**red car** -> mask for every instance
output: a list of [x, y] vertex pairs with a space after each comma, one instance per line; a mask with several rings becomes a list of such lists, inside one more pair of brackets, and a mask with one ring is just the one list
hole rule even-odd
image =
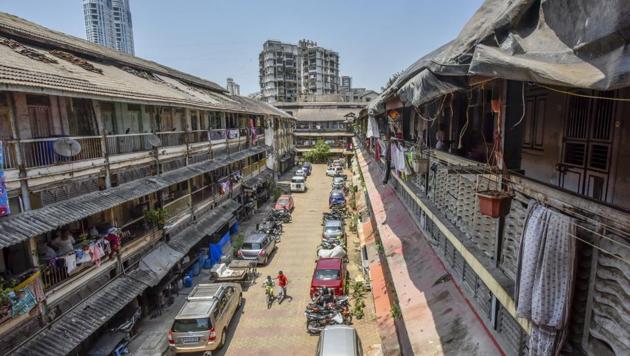
[[291, 195], [281, 195], [278, 199], [274, 207], [275, 210], [286, 210], [290, 212], [293, 212], [294, 208], [294, 201]]
[[317, 261], [311, 283], [310, 296], [312, 298], [319, 288], [331, 288], [336, 296], [341, 296], [345, 294], [346, 274], [346, 268], [342, 258], [321, 258]]

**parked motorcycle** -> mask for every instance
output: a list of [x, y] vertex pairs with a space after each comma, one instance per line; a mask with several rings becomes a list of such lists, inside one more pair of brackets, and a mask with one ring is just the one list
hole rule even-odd
[[342, 315], [340, 312], [336, 312], [327, 314], [311, 313], [305, 312], [307, 318], [306, 325], [307, 332], [310, 334], [318, 334], [322, 332], [326, 326], [330, 325], [343, 324], [344, 320]]
[[269, 215], [268, 214], [267, 220], [274, 221], [279, 221], [283, 223], [289, 223], [293, 220], [292, 219], [291, 213], [283, 209], [281, 210], [272, 210]]

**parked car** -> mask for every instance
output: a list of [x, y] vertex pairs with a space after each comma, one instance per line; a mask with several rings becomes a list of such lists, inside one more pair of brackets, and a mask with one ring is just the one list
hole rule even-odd
[[295, 173], [295, 176], [299, 176], [304, 177], [305, 181], [307, 177], [307, 175], [306, 171], [302, 168], [298, 169], [297, 169]]
[[308, 177], [309, 176], [310, 176], [312, 172], [312, 164], [309, 162], [304, 162], [303, 164], [303, 168], [306, 172]]
[[345, 184], [346, 179], [344, 178], [346, 177], [340, 176], [335, 176], [333, 179], [333, 184], [337, 183], [344, 184]]
[[305, 178], [301, 176], [293, 176], [291, 180], [290, 187], [290, 191], [293, 192], [305, 192], [306, 190]]
[[244, 260], [254, 260], [259, 264], [267, 264], [269, 258], [276, 246], [276, 242], [274, 238], [264, 233], [257, 232], [246, 237], [241, 247], [237, 252], [237, 257]]
[[337, 173], [337, 169], [335, 167], [331, 166], [329, 166], [326, 170], [326, 176], [329, 176], [334, 177]]
[[310, 292], [311, 299], [318, 289], [323, 288], [330, 288], [336, 296], [341, 296], [345, 294], [346, 274], [346, 267], [341, 258], [319, 258], [316, 263], [316, 264], [311, 283]]
[[340, 205], [342, 206], [346, 204], [344, 192], [341, 190], [332, 190], [329, 196], [329, 207], [331, 207], [334, 205]]
[[341, 220], [326, 220], [324, 223], [322, 237], [326, 239], [330, 239], [339, 237], [343, 238], [345, 235], [343, 223]]
[[217, 350], [224, 346], [229, 325], [242, 302], [242, 290], [240, 285], [232, 283], [220, 283], [216, 284], [199, 284], [189, 294], [185, 303], [177, 314], [168, 334], [169, 348], [176, 353], [204, 352]]
[[331, 185], [332, 190], [340, 190], [346, 192], [346, 187], [344, 183], [337, 183], [333, 182]]
[[346, 325], [328, 325], [320, 334], [316, 351], [316, 356], [363, 356], [362, 344], [356, 331], [353, 327]]
[[275, 210], [286, 210], [290, 212], [293, 212], [294, 208], [294, 201], [291, 195], [290, 195], [284, 194], [286, 195], [281, 195], [278, 199], [274, 207]]

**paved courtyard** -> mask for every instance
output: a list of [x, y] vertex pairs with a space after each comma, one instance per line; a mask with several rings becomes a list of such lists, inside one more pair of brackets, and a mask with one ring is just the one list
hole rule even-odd
[[[293, 194], [296, 206], [293, 216], [293, 222], [285, 225], [281, 243], [267, 266], [258, 267], [259, 278], [243, 292], [244, 306], [241, 313], [236, 315], [231, 324], [225, 348], [212, 355], [314, 355], [318, 338], [307, 333], [305, 327], [304, 309], [309, 300], [309, 286], [316, 258], [316, 249], [321, 238], [321, 220], [322, 212], [327, 210], [327, 200], [330, 189], [331, 179], [325, 176], [325, 165], [315, 165], [312, 174], [307, 180], [308, 192]], [[129, 347], [133, 355], [160, 355], [167, 350], [166, 333], [190, 289], [183, 290], [177, 298], [175, 304], [165, 309], [162, 315], [154, 319], [145, 319], [142, 323], [142, 331]], [[379, 355], [380, 341], [378, 334], [372, 299], [368, 293], [366, 304], [365, 317], [361, 320], [354, 320], [354, 326], [360, 335], [366, 355]], [[280, 269], [289, 277], [288, 294], [293, 297], [292, 301], [287, 299], [281, 304], [274, 303], [271, 309], [266, 308], [264, 289], [261, 283], [267, 275], [275, 276]], [[241, 225], [241, 231], [246, 234], [254, 230], [256, 223], [263, 219], [272, 204], [268, 203], [254, 217]], [[350, 250], [351, 264], [359, 259], [355, 256], [358, 252], [357, 236], [347, 231], [349, 235], [348, 244]], [[194, 279], [195, 285], [208, 279], [208, 270]], [[356, 266], [349, 266], [350, 278], [355, 278], [359, 273]], [[283, 176], [282, 181], [290, 178]]]
[[[325, 165], [315, 165], [312, 174], [307, 180], [308, 192], [301, 194], [294, 194], [296, 208], [293, 214], [293, 223], [285, 225], [282, 241], [269, 265], [259, 268], [260, 277], [244, 294], [245, 301], [242, 315], [235, 319], [230, 331], [226, 347], [217, 355], [311, 355], [315, 353], [317, 338], [306, 333], [305, 326], [304, 308], [309, 301], [309, 286], [316, 258], [316, 249], [321, 237], [321, 220], [322, 212], [327, 210], [327, 198], [330, 191], [331, 178], [325, 176]], [[280, 305], [274, 304], [270, 310], [266, 309], [264, 290], [260, 283], [268, 275], [275, 276], [280, 269], [289, 277], [288, 294], [294, 297], [292, 301], [287, 300]], [[366, 311], [366, 318], [355, 323], [366, 350], [372, 345], [380, 343], [370, 302]]]

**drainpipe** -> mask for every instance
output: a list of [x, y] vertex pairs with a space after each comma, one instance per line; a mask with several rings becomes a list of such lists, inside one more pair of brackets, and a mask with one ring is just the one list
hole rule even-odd
[[17, 124], [18, 120], [15, 105], [15, 100], [13, 95], [9, 95], [9, 104], [11, 132], [16, 141], [15, 153], [16, 157], [16, 162], [18, 166], [22, 204], [23, 211], [31, 210], [30, 194], [28, 187], [28, 179], [25, 165], [22, 159], [23, 155], [20, 135]]
[[185, 108], [185, 124], [186, 124], [185, 128], [184, 139], [186, 147], [185, 165], [188, 166], [190, 162], [190, 158], [191, 152], [190, 153], [191, 129], [191, 112], [189, 108]]

